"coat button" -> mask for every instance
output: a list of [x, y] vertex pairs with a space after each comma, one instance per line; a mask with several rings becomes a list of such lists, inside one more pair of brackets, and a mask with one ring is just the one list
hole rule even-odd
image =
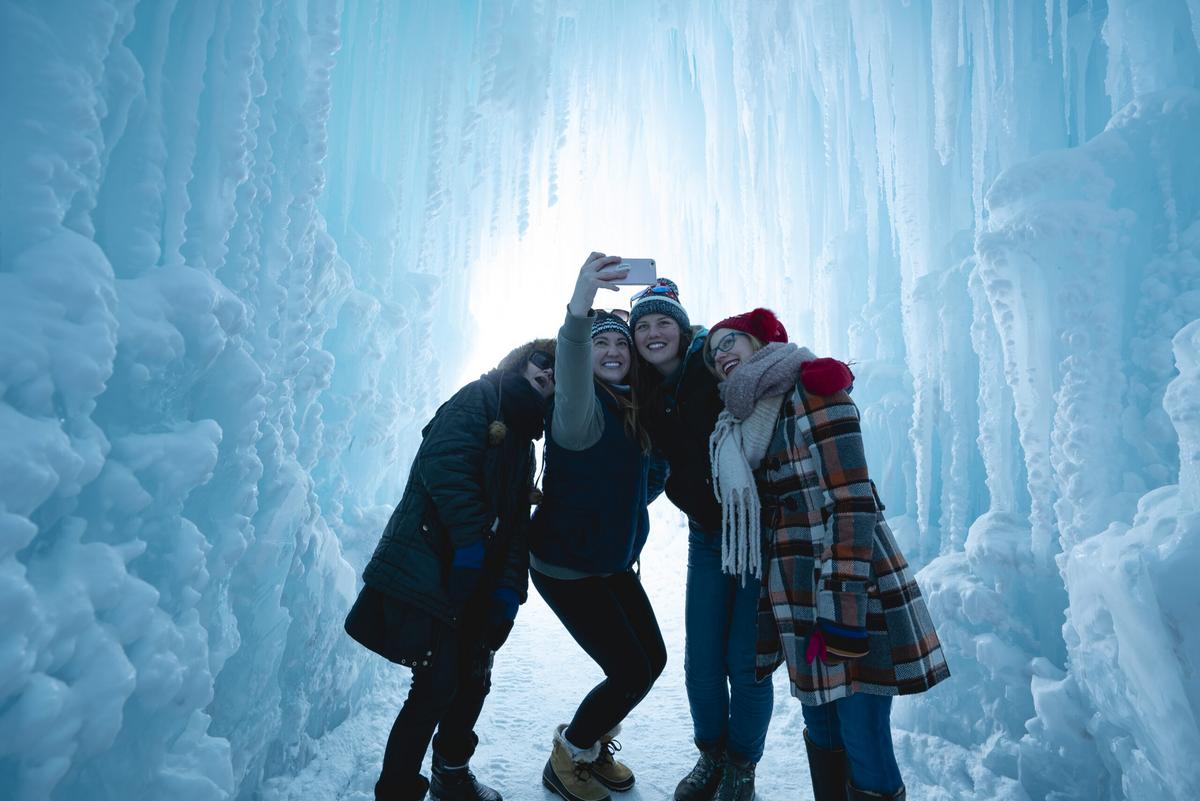
[[427, 532], [429, 529], [427, 524], [422, 524], [422, 530]]

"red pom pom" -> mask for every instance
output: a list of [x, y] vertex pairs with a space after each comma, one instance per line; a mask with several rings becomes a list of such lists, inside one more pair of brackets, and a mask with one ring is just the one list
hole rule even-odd
[[765, 308], [756, 308], [750, 312], [748, 316], [751, 322], [751, 332], [761, 341], [766, 343], [777, 342], [788, 342], [788, 336], [785, 328], [773, 312]]
[[836, 359], [830, 358], [818, 358], [801, 365], [800, 377], [803, 385], [808, 392], [818, 395], [831, 395], [849, 388], [853, 383], [854, 375], [846, 364]]

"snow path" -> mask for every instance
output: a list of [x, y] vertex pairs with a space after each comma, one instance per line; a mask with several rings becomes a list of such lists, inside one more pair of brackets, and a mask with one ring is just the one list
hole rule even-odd
[[[557, 797], [542, 786], [541, 775], [555, 724], [569, 720], [579, 699], [602, 677], [599, 668], [579, 649], [531, 586], [529, 601], [521, 608], [514, 631], [494, 661], [493, 686], [476, 729], [481, 740], [471, 767], [481, 780], [499, 790], [507, 801], [548, 801]], [[668, 665], [653, 690], [625, 721], [619, 757], [634, 769], [638, 783], [630, 791], [614, 795], [615, 801], [660, 801], [671, 797], [678, 780], [693, 766], [696, 757], [683, 675], [684, 618], [687, 530], [674, 508], [662, 501], [652, 511], [653, 532], [642, 556], [642, 574], [668, 648]], [[370, 801], [388, 732], [408, 690], [409, 671], [384, 666], [376, 690], [358, 713], [322, 739], [317, 757], [295, 777], [281, 777], [265, 783], [263, 796], [270, 801], [299, 801], [311, 798]], [[895, 731], [896, 748], [911, 799], [946, 801], [974, 796], [977, 789], [990, 788], [989, 798], [1025, 799], [1023, 794], [1002, 793], [989, 773], [979, 777], [978, 756], [941, 740]], [[758, 767], [756, 785], [759, 801], [811, 798], [800, 705], [788, 694], [785, 668], [774, 673], [775, 706], [764, 757]], [[929, 776], [961, 776], [953, 787], [939, 788], [926, 785]]]

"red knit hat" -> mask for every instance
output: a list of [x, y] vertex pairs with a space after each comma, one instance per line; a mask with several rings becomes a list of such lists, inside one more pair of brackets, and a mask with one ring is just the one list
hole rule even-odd
[[773, 312], [765, 308], [757, 308], [749, 312], [729, 317], [717, 323], [710, 327], [710, 332], [720, 329], [730, 329], [749, 334], [765, 344], [775, 342], [788, 343], [788, 335], [786, 329]]
[[[727, 318], [713, 325], [710, 329], [709, 339], [706, 343], [706, 354], [711, 354], [711, 333], [720, 329], [734, 330], [749, 334], [765, 344], [775, 342], [787, 343], [788, 339], [787, 331], [773, 312], [765, 308], [757, 308], [749, 312]], [[846, 364], [834, 358], [819, 358], [802, 363], [800, 373], [800, 378], [806, 390], [817, 395], [830, 395], [843, 390], [847, 390], [853, 385], [854, 375]]]

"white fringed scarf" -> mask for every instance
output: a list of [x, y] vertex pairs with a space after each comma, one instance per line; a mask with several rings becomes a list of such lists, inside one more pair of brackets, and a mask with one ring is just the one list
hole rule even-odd
[[[721, 387], [721, 393], [730, 407], [720, 413], [709, 444], [715, 496], [722, 507], [722, 571], [739, 577], [744, 586], [747, 576], [762, 578], [761, 504], [753, 472], [760, 464], [773, 435], [784, 392], [793, 386], [798, 377], [801, 363], [815, 358], [810, 350], [774, 342], [756, 352], [752, 358], [743, 363]], [[730, 408], [743, 413], [750, 410], [745, 419], [739, 419]]]

